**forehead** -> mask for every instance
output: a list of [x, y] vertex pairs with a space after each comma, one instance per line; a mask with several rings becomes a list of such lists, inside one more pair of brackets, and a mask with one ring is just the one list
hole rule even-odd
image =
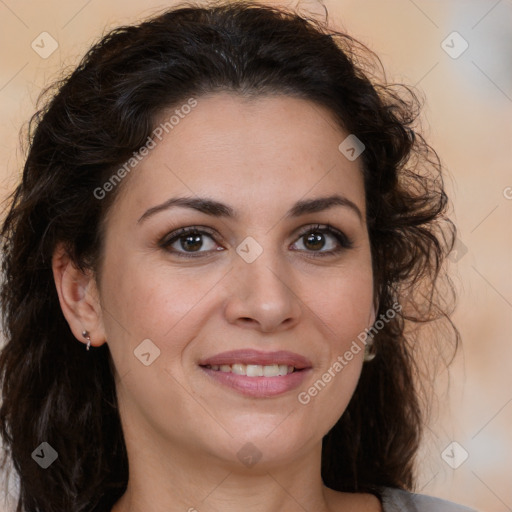
[[364, 185], [359, 159], [350, 162], [337, 148], [348, 135], [337, 123], [329, 110], [310, 101], [287, 96], [266, 96], [247, 99], [235, 94], [219, 93], [196, 98], [195, 108], [181, 110], [178, 105], [161, 113], [154, 128], [160, 128], [161, 140], [153, 136], [155, 145], [130, 173], [119, 202], [128, 201], [134, 213], [165, 200], [173, 195], [208, 196], [228, 202], [238, 211], [248, 213], [275, 208], [281, 203], [291, 203], [302, 197], [341, 193], [353, 201], [364, 213]]

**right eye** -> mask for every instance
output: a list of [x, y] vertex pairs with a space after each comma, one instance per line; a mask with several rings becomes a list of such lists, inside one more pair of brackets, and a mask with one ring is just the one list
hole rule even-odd
[[208, 229], [191, 226], [192, 227], [181, 228], [167, 235], [159, 242], [159, 246], [168, 251], [181, 257], [199, 257], [207, 253], [220, 250], [221, 249], [198, 250], [203, 247], [204, 243], [203, 239], [205, 236], [214, 242], [214, 232]]

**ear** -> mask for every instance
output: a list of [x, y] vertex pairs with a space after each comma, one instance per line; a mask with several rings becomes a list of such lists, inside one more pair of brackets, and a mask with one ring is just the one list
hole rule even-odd
[[95, 278], [92, 271], [85, 272], [77, 268], [70, 258], [68, 253], [63, 244], [59, 244], [55, 250], [52, 259], [52, 270], [61, 308], [73, 334], [78, 340], [86, 344], [88, 340], [81, 334], [84, 330], [88, 331], [92, 346], [99, 346], [106, 342], [102, 316], [102, 310]]

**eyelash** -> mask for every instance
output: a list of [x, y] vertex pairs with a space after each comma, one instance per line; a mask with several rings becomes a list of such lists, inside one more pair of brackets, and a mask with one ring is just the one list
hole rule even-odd
[[[340, 245], [338, 248], [327, 251], [318, 252], [316, 251], [307, 251], [313, 257], [326, 257], [334, 255], [346, 250], [353, 248], [354, 242], [342, 232], [328, 224], [324, 225], [316, 224], [308, 227], [299, 234], [297, 240], [299, 240], [306, 235], [312, 233], [325, 233], [333, 235]], [[200, 251], [193, 253], [182, 252], [168, 249], [173, 243], [188, 235], [192, 234], [209, 235], [215, 242], [215, 232], [207, 228], [194, 226], [181, 228], [167, 235], [157, 243], [161, 248], [185, 258], [195, 258], [203, 256], [206, 253], [210, 253], [213, 251]]]

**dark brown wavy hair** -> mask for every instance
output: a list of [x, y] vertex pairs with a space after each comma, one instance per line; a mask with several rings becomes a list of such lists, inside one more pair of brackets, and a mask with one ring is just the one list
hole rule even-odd
[[[406, 328], [437, 320], [449, 321], [451, 336], [444, 336], [439, 346], [458, 347], [459, 334], [449, 317], [453, 310], [445, 290], [454, 291], [443, 264], [454, 244], [456, 228], [446, 215], [448, 201], [444, 190], [441, 160], [417, 131], [421, 100], [412, 88], [388, 83], [378, 57], [361, 43], [315, 18], [295, 11], [248, 2], [219, 2], [206, 5], [184, 3], [137, 25], [115, 28], [94, 45], [71, 73], [41, 94], [38, 110], [28, 124], [28, 149], [21, 182], [9, 198], [1, 231], [3, 281], [0, 294], [5, 343], [0, 355], [1, 392], [0, 429], [6, 455], [21, 480], [16, 512], [65, 512], [108, 511], [125, 491], [128, 479], [128, 460], [118, 411], [111, 355], [107, 343], [88, 352], [75, 339], [61, 311], [52, 272], [52, 256], [58, 243], [63, 242], [78, 268], [98, 271], [102, 262], [103, 221], [124, 182], [100, 201], [92, 194], [146, 142], [163, 110], [183, 103], [188, 98], [221, 91], [242, 95], [286, 95], [305, 99], [328, 108], [345, 132], [355, 134], [366, 146], [360, 158], [364, 179], [378, 318], [399, 301], [403, 309], [375, 335], [376, 359], [364, 365], [356, 391], [343, 415], [323, 440], [322, 477], [325, 485], [335, 490], [376, 493], [381, 486], [415, 489], [415, 459], [425, 420], [416, 349], [419, 338]], [[31, 452], [45, 440], [58, 452], [58, 461], [45, 471], [32, 461]], [[441, 282], [450, 284], [441, 291]]]

